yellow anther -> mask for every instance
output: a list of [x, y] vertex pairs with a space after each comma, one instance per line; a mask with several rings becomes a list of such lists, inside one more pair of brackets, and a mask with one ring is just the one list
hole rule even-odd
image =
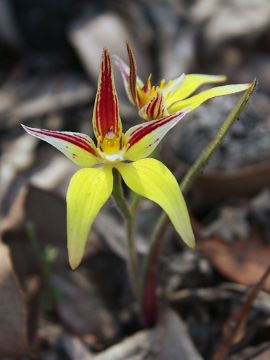
[[151, 87], [151, 80], [152, 74], [150, 74], [147, 81], [143, 87], [138, 89], [139, 104], [139, 108], [141, 108], [149, 102], [155, 95], [157, 90], [155, 86]]
[[147, 83], [149, 90], [151, 87], [151, 83], [152, 73], [151, 73], [148, 78]]
[[152, 97], [151, 93], [145, 93], [144, 91], [140, 91], [139, 93], [140, 107], [141, 108], [145, 105], [151, 100], [153, 96]]
[[160, 83], [160, 87], [159, 85], [160, 90], [162, 90], [165, 83], [165, 79], [162, 79]]

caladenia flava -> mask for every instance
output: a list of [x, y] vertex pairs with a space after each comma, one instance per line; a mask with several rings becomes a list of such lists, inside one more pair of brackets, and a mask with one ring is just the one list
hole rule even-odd
[[122, 76], [127, 95], [131, 103], [138, 108], [139, 116], [148, 121], [159, 119], [174, 113], [188, 108], [188, 112], [193, 110], [206, 101], [212, 98], [236, 93], [244, 91], [250, 88], [251, 84], [241, 84], [225, 85], [211, 88], [194, 95], [192, 95], [199, 87], [205, 84], [220, 83], [225, 81], [226, 77], [222, 75], [183, 74], [174, 80], [169, 81], [166, 85], [164, 78], [161, 81], [159, 86], [151, 86], [151, 73], [145, 84], [137, 75], [137, 68], [135, 59], [131, 47], [127, 41], [127, 50], [129, 58], [129, 66], [121, 59], [117, 56], [114, 56], [115, 63], [120, 71]]
[[[30, 134], [53, 145], [77, 165], [83, 168], [76, 172], [70, 182], [67, 193], [67, 229], [69, 262], [73, 270], [78, 266], [82, 259], [89, 231], [96, 216], [103, 205], [112, 194], [127, 220], [127, 233], [132, 275], [134, 282], [138, 277], [134, 249], [132, 229], [132, 212], [121, 191], [118, 175], [119, 173], [128, 187], [133, 191], [159, 204], [169, 217], [176, 231], [185, 243], [191, 247], [195, 247], [195, 241], [186, 204], [174, 175], [160, 161], [148, 157], [158, 145], [167, 132], [179, 122], [188, 111], [187, 108], [162, 118], [132, 127], [126, 133], [122, 133], [122, 124], [119, 114], [117, 93], [115, 89], [113, 71], [110, 57], [108, 51], [104, 48], [100, 69], [99, 79], [92, 120], [96, 143], [87, 135], [79, 133], [31, 128], [23, 125], [24, 129]], [[137, 291], [139, 286], [137, 280]]]
[[[128, 257], [131, 282], [140, 302], [141, 318], [146, 326], [154, 325], [157, 319], [157, 298], [156, 294], [158, 253], [162, 238], [161, 234], [168, 217], [179, 235], [186, 244], [193, 248], [195, 241], [186, 205], [181, 190], [185, 191], [196, 175], [204, 165], [243, 109], [255, 86], [256, 80], [251, 84], [222, 86], [208, 90], [192, 97], [187, 97], [203, 83], [219, 82], [225, 80], [223, 76], [193, 75], [182, 76], [166, 85], [162, 82], [159, 88], [151, 87], [150, 80], [144, 85], [136, 76], [136, 64], [131, 50], [128, 44], [131, 70], [117, 57], [116, 62], [122, 73], [130, 101], [140, 109], [140, 113], [148, 121], [133, 127], [123, 134], [111, 61], [108, 51], [104, 48], [100, 69], [99, 79], [92, 120], [96, 143], [87, 135], [79, 133], [31, 128], [23, 125], [24, 129], [30, 134], [53, 145], [77, 165], [82, 168], [71, 179], [67, 193], [67, 228], [69, 261], [72, 269], [78, 267], [82, 259], [89, 231], [96, 216], [103, 205], [112, 194], [117, 206], [123, 214], [126, 221]], [[204, 150], [185, 176], [179, 186], [174, 176], [165, 165], [156, 159], [147, 157], [152, 155], [165, 134], [181, 120], [183, 116], [209, 98], [247, 90], [226, 120], [213, 140]], [[158, 220], [149, 244], [149, 250], [143, 261], [140, 271], [137, 262], [137, 255], [134, 240], [134, 215], [139, 201], [130, 202], [126, 200], [121, 187], [120, 176], [131, 190], [138, 195], [137, 200], [143, 196], [159, 204], [164, 211]], [[168, 103], [177, 96], [177, 100], [173, 104]], [[183, 97], [179, 101], [179, 90]]]

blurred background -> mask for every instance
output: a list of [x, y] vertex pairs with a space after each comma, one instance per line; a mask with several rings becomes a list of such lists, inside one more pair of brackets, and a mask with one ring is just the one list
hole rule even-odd
[[[166, 0], [121, 0], [117, 1], [63, 0], [0, 0], [0, 232], [1, 236], [0, 249], [0, 357], [26, 355], [31, 346], [41, 359], [81, 359], [73, 352], [78, 348], [90, 357], [134, 332], [139, 328], [125, 270], [125, 235], [122, 222], [112, 202], [108, 203], [98, 217], [90, 234], [84, 262], [77, 272], [71, 272], [67, 266], [65, 207], [65, 194], [70, 178], [78, 168], [56, 150], [25, 133], [20, 124], [46, 129], [75, 131], [93, 135], [91, 122], [101, 55], [104, 46], [128, 62], [125, 41], [130, 41], [137, 63], [137, 72], [144, 82], [152, 72], [154, 85], [162, 79], [171, 80], [183, 73], [223, 74], [227, 76], [227, 83], [246, 83], [258, 78], [256, 90], [240, 117], [188, 192], [187, 200], [193, 219], [198, 245], [197, 251], [191, 251], [180, 245], [172, 229], [167, 231], [160, 269], [161, 277], [166, 268], [167, 282], [160, 285], [166, 300], [185, 320], [188, 330], [185, 336], [193, 340], [196, 356], [211, 359], [217, 345], [222, 339], [221, 327], [226, 318], [243, 304], [249, 286], [255, 284], [269, 265], [270, 237], [269, 215], [270, 205], [270, 0]], [[188, 115], [169, 135], [161, 147], [161, 158], [180, 179], [215, 134], [241, 95], [235, 95], [211, 100]], [[229, 359], [243, 359], [242, 354], [252, 354], [268, 342], [270, 302], [265, 293], [262, 301], [251, 309], [246, 321], [251, 324], [248, 335], [232, 352]], [[152, 203], [142, 199], [138, 220], [138, 248], [141, 255], [145, 254], [151, 232], [160, 210]], [[139, 122], [137, 111], [128, 102], [119, 72], [114, 68], [120, 106], [120, 113], [125, 129]], [[263, 285], [266, 291], [270, 289], [270, 280]], [[201, 288], [213, 289], [205, 293], [200, 292]]]

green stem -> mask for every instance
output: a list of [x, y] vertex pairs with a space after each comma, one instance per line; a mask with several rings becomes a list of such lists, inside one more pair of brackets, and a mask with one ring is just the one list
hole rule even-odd
[[[194, 178], [205, 164], [212, 154], [215, 149], [220, 143], [243, 109], [247, 102], [256, 84], [256, 78], [251, 85], [251, 86], [245, 93], [223, 123], [214, 139], [210, 143], [202, 152], [196, 161], [191, 167], [187, 173], [184, 177], [180, 184], [180, 188], [182, 192], [186, 191]], [[150, 267], [153, 269], [152, 253], [158, 253], [159, 248], [161, 243], [160, 236], [161, 233], [165, 234], [164, 228], [169, 221], [166, 213], [162, 213], [158, 220], [151, 239], [148, 252], [145, 257], [142, 269], [142, 293], [148, 290], [145, 288], [148, 286], [147, 281], [147, 277]], [[155, 256], [154, 261], [157, 262], [157, 256]]]
[[133, 216], [135, 215], [137, 208], [141, 200], [141, 196], [140, 195], [135, 193], [134, 198], [133, 196], [133, 200], [131, 204], [131, 212]]
[[139, 299], [140, 293], [139, 276], [137, 260], [135, 245], [134, 236], [134, 219], [133, 214], [124, 196], [123, 191], [121, 186], [120, 177], [119, 173], [114, 169], [113, 172], [114, 179], [114, 183], [112, 195], [114, 199], [116, 204], [120, 210], [124, 217], [126, 221], [126, 226], [128, 245], [128, 256], [130, 277], [132, 286]]

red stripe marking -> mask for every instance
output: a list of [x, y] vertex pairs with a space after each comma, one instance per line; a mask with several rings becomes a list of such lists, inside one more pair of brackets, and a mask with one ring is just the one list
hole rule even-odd
[[[70, 136], [74, 136], [72, 137], [76, 138], [80, 141], [85, 144], [86, 147], [90, 146], [92, 149], [91, 145], [92, 144], [88, 142], [88, 140], [81, 136], [76, 134]], [[95, 152], [94, 148], [93, 151]]]
[[34, 134], [39, 134], [47, 136], [51, 136], [51, 137], [66, 141], [83, 149], [93, 154], [94, 155], [96, 155], [96, 152], [87, 141], [87, 140], [83, 138], [78, 135], [73, 135], [63, 134], [63, 132], [52, 131], [48, 130], [34, 130], [27, 128], [31, 132]]
[[113, 77], [113, 72], [110, 57], [108, 51], [104, 49], [101, 65], [99, 82], [95, 108], [96, 112], [96, 123], [97, 133], [103, 137], [107, 134], [111, 127], [116, 136], [120, 136], [119, 116], [118, 109], [118, 101], [115, 89]]
[[162, 96], [161, 94], [159, 104], [157, 114], [157, 116], [155, 117], [159, 118], [161, 114], [161, 106], [163, 102], [162, 99], [163, 101]]
[[156, 93], [155, 97], [152, 99], [148, 106], [146, 110], [146, 115], [151, 119], [157, 119], [161, 117], [163, 115], [164, 111], [164, 100], [162, 94], [158, 93]]
[[140, 127], [135, 130], [130, 135], [130, 140], [128, 141], [129, 147], [129, 149], [140, 140], [145, 136], [147, 135], [156, 129], [166, 124], [182, 114], [180, 113], [176, 113], [178, 114], [169, 115], [171, 116], [162, 119], [153, 121], [147, 124], [149, 126], [144, 126]]
[[64, 136], [71, 137], [78, 140], [81, 144], [84, 144], [87, 149], [90, 145], [91, 148], [91, 146], [87, 140], [88, 139], [86, 139], [83, 137], [79, 135], [75, 134], [71, 135], [67, 134], [64, 134], [60, 132], [56, 132], [59, 134]]
[[126, 42], [129, 59], [130, 67], [130, 72], [128, 84], [129, 84], [129, 89], [133, 99], [134, 103], [137, 104], [136, 93], [136, 85], [137, 75], [136, 62], [131, 48], [128, 42], [128, 41]]
[[149, 104], [146, 111], [147, 116], [152, 119], [154, 118], [154, 111], [156, 104], [158, 100], [158, 96], [155, 96]]

